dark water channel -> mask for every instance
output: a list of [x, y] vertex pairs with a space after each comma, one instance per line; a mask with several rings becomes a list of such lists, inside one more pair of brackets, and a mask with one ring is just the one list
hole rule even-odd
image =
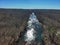
[[19, 37], [18, 42], [17, 40], [15, 45], [43, 45], [43, 41], [42, 38], [43, 40], [42, 34], [43, 30], [42, 25], [38, 20], [35, 14], [33, 13], [32, 13], [29, 18], [27, 24], [27, 26], [24, 30], [24, 32], [21, 32]]

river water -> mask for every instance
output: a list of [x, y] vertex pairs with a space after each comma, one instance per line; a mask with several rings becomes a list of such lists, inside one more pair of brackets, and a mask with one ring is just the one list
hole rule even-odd
[[43, 45], [42, 42], [43, 36], [42, 38], [42, 34], [43, 28], [42, 30], [42, 25], [38, 20], [35, 14], [33, 12], [32, 15], [31, 13], [27, 23], [27, 27], [25, 29], [26, 31], [21, 34], [23, 35], [21, 35], [19, 40], [17, 44], [18, 45]]

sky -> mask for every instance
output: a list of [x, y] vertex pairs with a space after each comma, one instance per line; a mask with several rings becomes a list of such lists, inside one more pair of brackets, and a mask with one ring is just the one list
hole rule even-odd
[[60, 0], [0, 0], [0, 8], [11, 8], [24, 9], [60, 9]]

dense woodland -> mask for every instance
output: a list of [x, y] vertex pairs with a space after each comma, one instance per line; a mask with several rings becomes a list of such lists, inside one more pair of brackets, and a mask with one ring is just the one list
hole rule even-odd
[[42, 25], [44, 30], [43, 29], [43, 34], [42, 34], [44, 38], [43, 37], [44, 45], [60, 45], [60, 10], [52, 9], [0, 9], [0, 45], [14, 45], [14, 43], [21, 37], [19, 37], [21, 32], [23, 32], [27, 24], [28, 19], [31, 13], [34, 12], [36, 15], [39, 21], [39, 23], [40, 21]]

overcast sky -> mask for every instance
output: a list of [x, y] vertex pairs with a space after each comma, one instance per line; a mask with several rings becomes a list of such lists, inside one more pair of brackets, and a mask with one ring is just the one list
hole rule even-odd
[[60, 0], [0, 0], [0, 8], [18, 8], [21, 9], [19, 8], [26, 9], [60, 9]]

